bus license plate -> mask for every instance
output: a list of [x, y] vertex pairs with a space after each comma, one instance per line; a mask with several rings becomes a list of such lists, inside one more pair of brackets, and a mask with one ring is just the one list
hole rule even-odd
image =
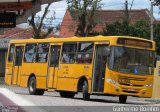
[[135, 91], [135, 89], [128, 89], [128, 91]]

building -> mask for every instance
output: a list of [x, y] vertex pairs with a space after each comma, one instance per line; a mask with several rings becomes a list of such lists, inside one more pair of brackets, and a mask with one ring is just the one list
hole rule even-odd
[[[29, 17], [34, 14], [35, 14], [41, 10], [41, 5], [46, 4], [51, 2], [52, 3], [57, 2], [62, 0], [0, 0], [0, 13], [9, 12], [14, 12], [16, 15], [16, 24], [26, 23], [28, 18]], [[32, 38], [33, 33], [32, 29], [23, 29], [19, 28], [15, 27], [17, 28], [7, 29], [0, 29], [0, 63], [0, 77], [5, 75], [5, 62], [8, 48], [8, 44], [11, 39], [23, 39]], [[53, 34], [52, 34], [48, 36], [53, 36]]]
[[[0, 0], [0, 6], [2, 6], [3, 8], [0, 7], [0, 13], [3, 13], [4, 11], [5, 10], [7, 12], [11, 12], [9, 11], [15, 12], [17, 16], [16, 21], [17, 24], [19, 24], [27, 22], [28, 17], [29, 17], [34, 14], [35, 14], [41, 10], [41, 5], [46, 4], [50, 2], [54, 3], [55, 2], [62, 1], [60, 0]], [[18, 5], [19, 4], [21, 5]], [[5, 6], [5, 9], [4, 8]]]
[[[122, 19], [125, 15], [125, 11], [123, 10], [102, 10], [98, 12], [99, 17], [101, 22], [95, 26], [94, 31], [98, 32], [102, 32], [106, 25], [107, 24], [109, 24]], [[73, 20], [73, 19], [70, 14], [69, 11], [66, 11], [66, 12], [63, 19], [60, 29], [60, 37], [71, 37], [75, 35], [76, 30], [77, 26], [77, 22]], [[138, 10], [133, 10], [129, 11], [129, 20], [130, 24], [134, 24], [137, 20], [143, 19], [147, 21], [150, 21], [150, 13], [148, 9], [136, 9]]]
[[[5, 72], [5, 63], [7, 55], [8, 48], [9, 42], [10, 40], [17, 39], [28, 39], [32, 38], [33, 32], [32, 28], [23, 29], [21, 28], [15, 27], [17, 28], [5, 29], [3, 33], [3, 34], [0, 35], [0, 63], [1, 61], [0, 66], [0, 77], [3, 76], [4, 76]], [[54, 34], [52, 33], [47, 37], [54, 37]]]

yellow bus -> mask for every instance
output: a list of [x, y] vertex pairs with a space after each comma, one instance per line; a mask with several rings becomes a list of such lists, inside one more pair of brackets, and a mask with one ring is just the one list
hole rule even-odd
[[10, 40], [10, 46], [8, 50], [8, 55], [6, 65], [5, 82], [9, 85], [17, 85], [23, 87], [28, 87], [29, 93], [32, 95], [43, 95], [44, 91], [50, 90], [51, 89], [59, 92], [61, 97], [73, 98], [77, 92], [82, 92], [84, 100], [89, 100], [90, 95], [102, 95], [119, 96], [119, 102], [126, 104], [127, 96], [148, 97], [152, 97], [152, 89], [153, 77], [155, 53], [155, 42], [145, 39], [135, 37], [119, 36], [97, 36], [95, 37], [89, 37], [81, 38], [83, 37], [61, 38], [35, 39], [17, 40]]

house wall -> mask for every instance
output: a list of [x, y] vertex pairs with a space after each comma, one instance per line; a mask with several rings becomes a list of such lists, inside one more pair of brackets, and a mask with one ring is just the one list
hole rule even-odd
[[71, 16], [69, 12], [70, 11], [66, 11], [65, 15], [62, 22], [60, 29], [60, 37], [73, 37], [74, 36], [76, 31], [77, 23], [73, 21]]

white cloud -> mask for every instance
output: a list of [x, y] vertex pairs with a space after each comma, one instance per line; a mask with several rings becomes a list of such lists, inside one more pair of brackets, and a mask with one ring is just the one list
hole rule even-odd
[[[65, 12], [67, 8], [67, 5], [66, 0], [61, 0], [63, 1], [52, 3], [52, 4], [49, 9], [50, 9], [50, 14], [48, 14], [48, 17], [50, 17], [55, 10], [56, 14], [57, 15], [55, 15], [57, 19], [57, 21], [61, 21], [63, 19]], [[125, 7], [125, 0], [102, 0], [103, 5], [102, 9], [124, 9]], [[150, 11], [150, 1], [148, 0], [134, 0], [132, 7], [132, 9], [144, 9], [148, 8]], [[154, 14], [155, 18], [160, 18], [159, 10], [158, 7], [154, 7]], [[47, 5], [42, 5], [42, 11], [41, 11], [36, 15], [42, 15], [43, 13], [43, 11], [46, 6]], [[130, 9], [132, 2], [132, 0], [128, 0], [128, 8]]]

